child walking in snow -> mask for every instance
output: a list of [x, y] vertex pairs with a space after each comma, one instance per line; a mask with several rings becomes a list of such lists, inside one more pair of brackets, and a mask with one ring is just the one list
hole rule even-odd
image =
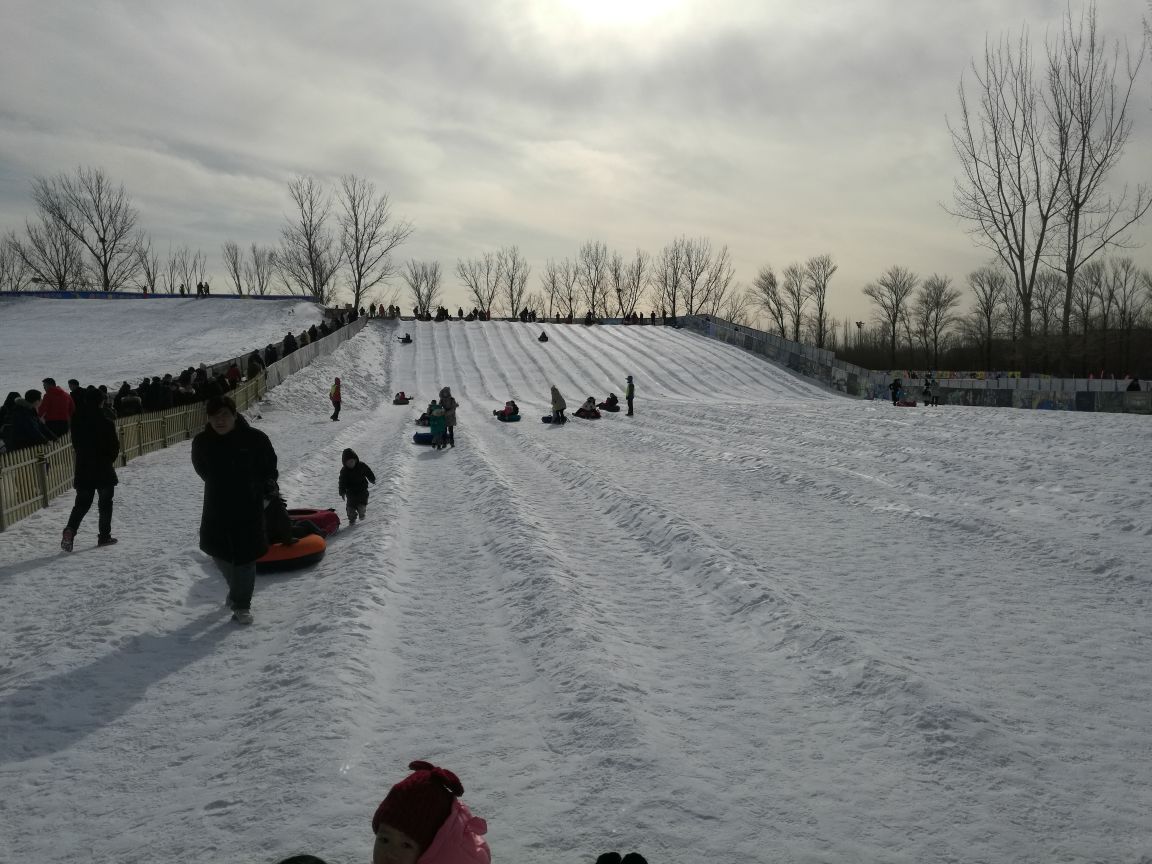
[[330, 419], [334, 421], [338, 421], [341, 408], [341, 378], [335, 377], [334, 384], [330, 390], [330, 400], [334, 409]]
[[358, 455], [350, 448], [346, 448], [342, 455], [342, 466], [339, 477], [339, 494], [346, 503], [349, 525], [354, 525], [358, 519], [364, 519], [369, 498], [368, 482], [375, 484], [376, 479], [370, 468], [359, 460]]
[[393, 786], [375, 812], [371, 823], [375, 839], [372, 855], [373, 864], [460, 864], [491, 864], [491, 853], [483, 835], [487, 832], [486, 820], [474, 816], [459, 799], [464, 790], [459, 778], [452, 772], [423, 761], [414, 761], [408, 766], [414, 773]]

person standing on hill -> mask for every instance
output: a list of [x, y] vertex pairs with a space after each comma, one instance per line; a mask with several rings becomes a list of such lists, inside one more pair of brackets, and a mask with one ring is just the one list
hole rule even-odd
[[337, 376], [330, 391], [330, 400], [334, 409], [330, 419], [334, 421], [338, 421], [341, 408], [341, 379]]
[[634, 387], [632, 375], [628, 375], [626, 379], [625, 396], [628, 409], [625, 416], [633, 416], [634, 412], [633, 402], [634, 398]]
[[358, 518], [364, 520], [369, 499], [368, 483], [376, 484], [375, 475], [367, 465], [360, 461], [358, 456], [350, 447], [342, 452], [342, 467], [339, 474], [338, 489], [341, 498], [345, 500], [349, 524], [354, 525]]
[[71, 441], [75, 456], [74, 487], [76, 491], [75, 503], [61, 538], [61, 549], [70, 553], [73, 549], [74, 539], [84, 518], [90, 509], [94, 498], [98, 498], [98, 546], [113, 545], [118, 541], [110, 535], [114, 492], [118, 479], [115, 469], [115, 461], [120, 452], [119, 436], [114, 422], [104, 412], [105, 395], [96, 387], [89, 386], [78, 395], [79, 405], [71, 423]]
[[233, 620], [241, 624], [252, 624], [250, 608], [255, 582], [255, 561], [268, 552], [264, 515], [266, 503], [279, 494], [277, 456], [267, 436], [261, 431], [252, 428], [238, 412], [232, 398], [217, 395], [206, 403], [207, 425], [192, 441], [191, 457], [194, 468], [205, 484], [200, 533], [200, 549], [212, 557], [224, 576], [229, 588], [228, 601], [233, 611]]
[[44, 396], [38, 407], [38, 414], [50, 432], [57, 437], [61, 437], [68, 432], [70, 420], [75, 410], [75, 404], [71, 396], [62, 388], [57, 385], [54, 378], [43, 378]]
[[553, 424], [561, 424], [567, 421], [564, 415], [566, 408], [566, 402], [556, 386], [552, 384], [551, 389], [551, 406], [553, 414]]
[[444, 411], [446, 428], [446, 441], [449, 446], [454, 447], [454, 427], [456, 424], [456, 410], [459, 404], [452, 395], [449, 387], [446, 386], [440, 390], [440, 404]]

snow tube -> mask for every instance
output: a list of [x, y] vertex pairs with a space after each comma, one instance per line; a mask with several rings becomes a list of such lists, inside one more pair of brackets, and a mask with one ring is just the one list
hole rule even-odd
[[902, 399], [897, 402], [897, 407], [917, 407], [917, 403], [915, 399]]
[[413, 444], [430, 445], [433, 443], [433, 437], [431, 432], [418, 432], [413, 435]]
[[615, 413], [620, 411], [620, 407], [617, 403], [617, 405], [610, 406], [605, 403], [599, 403], [598, 408], [603, 411], [606, 411]]
[[313, 534], [288, 545], [280, 544], [271, 544], [266, 554], [255, 562], [257, 573], [264, 573], [294, 570], [309, 566], [321, 560], [325, 554], [326, 542], [323, 537]]
[[324, 537], [330, 536], [338, 531], [341, 523], [339, 517], [334, 509], [323, 509], [300, 508], [286, 510], [293, 522], [306, 522], [316, 529]]
[[411, 401], [411, 397], [407, 397], [403, 399], [394, 398], [391, 404], [398, 405], [407, 405]]
[[579, 410], [573, 415], [585, 419], [600, 419], [601, 415], [599, 411], [595, 410], [588, 412], [583, 412]]
[[498, 413], [494, 415], [501, 422], [518, 422], [522, 419], [520, 414], [508, 415]]
[[[553, 423], [553, 415], [546, 415], [541, 418], [542, 423], [551, 424]], [[567, 423], [567, 416], [561, 420], [561, 423]]]

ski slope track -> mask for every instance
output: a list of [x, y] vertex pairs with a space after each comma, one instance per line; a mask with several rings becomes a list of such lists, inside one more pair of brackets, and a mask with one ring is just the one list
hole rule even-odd
[[289, 331], [296, 334], [322, 319], [322, 306], [302, 300], [128, 298], [101, 300], [26, 298], [0, 298], [0, 392], [40, 389], [42, 378], [53, 377], [62, 387], [69, 378], [79, 378], [83, 384], [107, 384], [113, 391], [125, 380], [136, 386], [144, 376], [177, 374], [187, 367], [222, 362], [281, 341]]
[[[488, 820], [495, 861], [587, 863], [607, 849], [640, 850], [653, 862], [1136, 862], [1152, 848], [1152, 643], [1147, 626], [1152, 515], [1146, 471], [1146, 417], [960, 408], [910, 409], [844, 399], [729, 346], [663, 328], [404, 322], [415, 343], [398, 345], [394, 324], [378, 322], [272, 391], [253, 422], [273, 439], [290, 505], [334, 507], [341, 450], [351, 446], [377, 474], [366, 521], [337, 533], [318, 567], [258, 579], [250, 629], [229, 623], [221, 578], [196, 546], [201, 492], [185, 443], [131, 462], [117, 487], [116, 547], [96, 549], [92, 512], [70, 556], [55, 548], [71, 502], [63, 497], [0, 537], [0, 861], [261, 862], [307, 850], [335, 863], [370, 860], [370, 814], [411, 758], [427, 758], [460, 774], [471, 809]], [[638, 414], [544, 426], [551, 383], [574, 409], [587, 396], [623, 395], [625, 374], [635, 376]], [[447, 384], [460, 403], [455, 448], [438, 452], [411, 444], [415, 416]], [[328, 421], [327, 388], [340, 375], [345, 399], [341, 422]], [[501, 425], [490, 414], [513, 397], [525, 420]], [[389, 404], [398, 389], [415, 396], [406, 408]]]

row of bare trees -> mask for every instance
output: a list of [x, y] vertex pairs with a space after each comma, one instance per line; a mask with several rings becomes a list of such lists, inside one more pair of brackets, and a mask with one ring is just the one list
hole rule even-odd
[[955, 183], [953, 213], [967, 223], [977, 243], [990, 249], [1009, 276], [1010, 288], [1020, 305], [1022, 370], [1033, 368], [1033, 312], [1048, 271], [1062, 275], [1058, 322], [1061, 334], [1060, 363], [1066, 373], [1072, 361], [1072, 332], [1079, 272], [1109, 248], [1128, 245], [1129, 231], [1152, 207], [1152, 193], [1146, 184], [1113, 193], [1108, 184], [1132, 133], [1132, 97], [1139, 70], [1145, 58], [1145, 41], [1134, 50], [1126, 40], [1107, 43], [1100, 33], [1096, 5], [1092, 1], [1077, 20], [1068, 7], [1059, 33], [1046, 37], [1042, 55], [1036, 60], [1027, 29], [1014, 39], [987, 40], [982, 61], [972, 63], [972, 82], [960, 81], [960, 117], [948, 124], [963, 173]]
[[[0, 290], [19, 291], [36, 284], [59, 290], [87, 289], [108, 292], [127, 290], [174, 293], [208, 280], [208, 258], [202, 251], [180, 246], [161, 258], [148, 235], [138, 229], [138, 213], [122, 184], [114, 184], [101, 168], [79, 167], [74, 173], [33, 179], [34, 217], [26, 221], [24, 233], [9, 231], [0, 241]], [[389, 197], [364, 178], [345, 174], [334, 192], [310, 177], [296, 177], [287, 185], [293, 208], [282, 229], [278, 249], [252, 244], [246, 251], [233, 241], [224, 242], [221, 252], [225, 270], [234, 292], [262, 295], [273, 290], [276, 279], [291, 293], [300, 293], [325, 303], [332, 303], [341, 273], [354, 304], [359, 307], [371, 292], [397, 274], [392, 252], [411, 235], [411, 223], [393, 217]]]
[[971, 302], [966, 312], [959, 312], [963, 295], [948, 276], [934, 274], [923, 279], [906, 269], [895, 265], [862, 290], [876, 306], [874, 326], [865, 329], [865, 322], [855, 322], [855, 331], [846, 326], [830, 347], [839, 348], [860, 365], [923, 366], [928, 368], [1003, 369], [1022, 370], [1027, 349], [1038, 372], [1067, 374], [1105, 371], [1120, 376], [1147, 370], [1152, 360], [1152, 271], [1140, 270], [1130, 257], [1096, 258], [1079, 269], [1073, 287], [1067, 342], [1063, 328], [1064, 274], [1051, 269], [1038, 274], [1030, 311], [1026, 314], [1020, 293], [1015, 290], [1011, 273], [997, 261], [970, 273], [966, 280]]
[[824, 348], [828, 337], [829, 317], [827, 302], [829, 285], [838, 268], [831, 255], [823, 254], [811, 258], [804, 264], [792, 263], [785, 267], [779, 280], [770, 264], [762, 267], [755, 278], [748, 299], [751, 305], [765, 314], [780, 336], [797, 341], [802, 340], [802, 329], [806, 324], [813, 343]]

